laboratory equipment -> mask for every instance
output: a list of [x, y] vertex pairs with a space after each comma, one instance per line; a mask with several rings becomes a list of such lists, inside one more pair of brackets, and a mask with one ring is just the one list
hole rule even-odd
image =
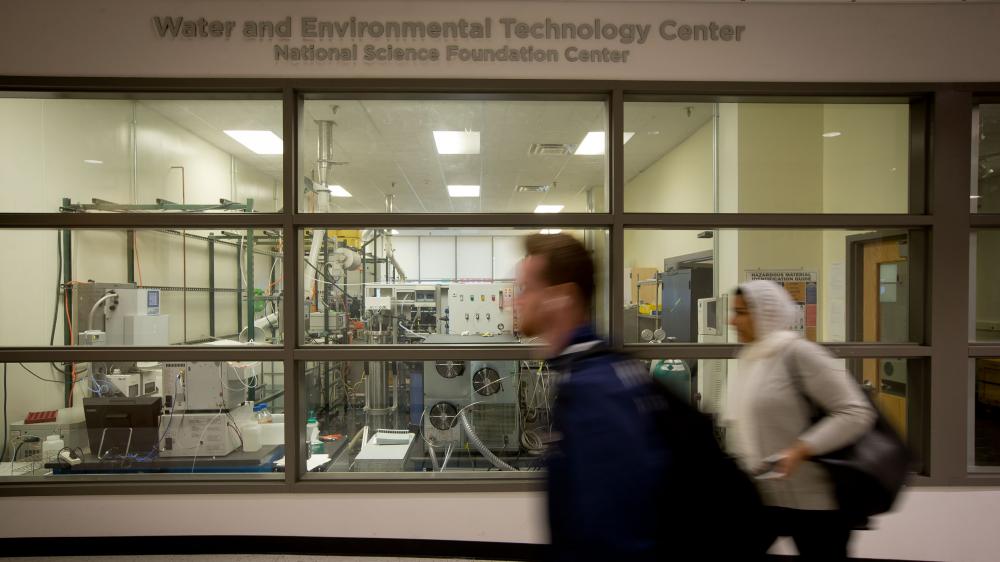
[[257, 375], [260, 368], [260, 362], [186, 362], [186, 363], [164, 363], [162, 380], [164, 404], [175, 412], [179, 411], [196, 412], [200, 411], [213, 412], [231, 410], [241, 405], [247, 398], [248, 390], [256, 387], [258, 379]]
[[[725, 404], [727, 383], [727, 359], [700, 359], [698, 363], [697, 390], [699, 399], [699, 407], [703, 412], [711, 414], [720, 414]], [[698, 299], [698, 343], [727, 343], [728, 333], [728, 295], [722, 295], [718, 297]]]
[[395, 430], [383, 429], [377, 430], [370, 438], [367, 426], [363, 431], [362, 444], [361, 450], [356, 457], [352, 470], [360, 472], [398, 472], [403, 470], [410, 453], [416, 435], [406, 430]]
[[158, 438], [158, 422], [162, 408], [162, 401], [161, 397], [141, 396], [139, 397], [111, 397], [83, 398], [84, 410], [91, 452], [101, 459], [109, 457], [116, 458], [125, 458], [131, 455], [146, 456], [156, 451]]
[[238, 428], [252, 419], [251, 408], [247, 405], [230, 411], [202, 412], [174, 412], [159, 417], [160, 434], [159, 455], [165, 457], [183, 457], [224, 456], [240, 448], [243, 437]]
[[99, 376], [102, 397], [115, 395], [129, 397], [152, 395], [160, 395], [162, 391], [161, 385], [162, 372], [144, 369], [137, 372], [123, 373], [117, 369], [111, 373]]
[[[424, 419], [422, 430], [429, 441], [435, 444], [453, 443], [464, 446], [477, 437], [491, 451], [517, 451], [520, 446], [518, 392], [519, 375], [517, 361], [468, 361], [444, 359], [424, 362]], [[481, 343], [485, 338], [472, 336], [436, 335], [427, 338], [426, 343], [439, 345]], [[459, 413], [464, 413], [475, 436], [471, 435], [461, 427]], [[492, 343], [515, 343], [516, 339], [511, 336], [488, 338]]]
[[448, 333], [462, 335], [491, 334], [514, 334], [514, 312], [513, 308], [514, 288], [512, 283], [454, 283], [447, 286], [447, 299]]
[[273, 422], [273, 417], [268, 408], [268, 403], [260, 403], [253, 406], [253, 416], [257, 424], [269, 424]]
[[[36, 423], [27, 423], [23, 420], [9, 424], [8, 433], [10, 440], [8, 451], [24, 442], [23, 458], [41, 454], [41, 444], [49, 435], [60, 435], [66, 447], [75, 448], [86, 448], [88, 444], [87, 426], [84, 421], [66, 421], [57, 419], [57, 421]], [[33, 441], [28, 441], [29, 437]]]
[[65, 446], [64, 440], [57, 434], [53, 434], [46, 437], [46, 438], [42, 443], [42, 458], [44, 463], [55, 462], [57, 455]]
[[692, 374], [685, 361], [677, 359], [666, 359], [664, 360], [652, 360], [650, 366], [650, 372], [653, 377], [658, 380], [673, 392], [677, 396], [689, 403], [692, 401]]
[[[87, 319], [86, 330], [80, 334], [80, 341], [113, 346], [165, 346], [169, 344], [169, 315], [160, 315], [160, 301], [161, 293], [159, 289], [140, 288], [130, 285], [94, 283], [80, 285], [78, 291], [78, 304], [83, 307], [93, 301], [88, 308], [77, 308], [78, 316], [85, 314]], [[103, 294], [97, 295], [103, 288]]]

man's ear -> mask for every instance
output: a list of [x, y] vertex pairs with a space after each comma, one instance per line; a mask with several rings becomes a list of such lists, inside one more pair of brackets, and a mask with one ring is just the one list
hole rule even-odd
[[574, 305], [579, 297], [579, 291], [575, 284], [571, 283], [563, 283], [548, 288], [549, 295], [543, 301], [542, 308], [545, 313], [563, 314], [569, 311]]

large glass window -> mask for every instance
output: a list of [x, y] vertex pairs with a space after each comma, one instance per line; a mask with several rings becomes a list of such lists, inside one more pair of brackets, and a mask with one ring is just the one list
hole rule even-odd
[[172, 475], [218, 473], [279, 477], [284, 455], [284, 380], [282, 363], [263, 361], [104, 361], [83, 363], [4, 363], [4, 428], [0, 480], [31, 478], [54, 481], [90, 475], [126, 475], [154, 473], [166, 477]]
[[[909, 446], [914, 457], [914, 469], [917, 473], [926, 471], [929, 403], [929, 379], [926, 374], [927, 362], [921, 359], [889, 358], [852, 358], [836, 360], [836, 365], [848, 376], [859, 383], [885, 418]], [[653, 370], [653, 374], [665, 381], [686, 382], [688, 376], [691, 381], [688, 385], [692, 398], [704, 412], [716, 416], [728, 447], [733, 450], [732, 435], [727, 433], [727, 425], [732, 422], [718, 418], [727, 408], [728, 391], [741, 375], [739, 360], [709, 359], [693, 361], [663, 361], [663, 365], [674, 369]]]
[[0, 123], [4, 123], [0, 143], [0, 212], [57, 212], [61, 210], [212, 212], [275, 212], [282, 208], [282, 114], [280, 101], [256, 99], [119, 99], [20, 95], [16, 97], [0, 97]]
[[551, 438], [551, 412], [557, 375], [544, 361], [506, 360], [458, 360], [445, 357], [424, 361], [368, 361], [307, 363], [305, 380], [308, 415], [305, 429], [310, 451], [308, 469], [312, 472], [344, 473], [349, 472], [453, 472], [457, 471], [506, 472], [539, 470], [542, 465], [541, 455]]
[[974, 304], [970, 320], [973, 324], [970, 335], [974, 341], [1000, 341], [1000, 269], [1000, 260], [997, 259], [1000, 254], [1000, 230], [978, 230], [973, 235], [972, 279], [974, 283], [972, 294]]
[[909, 106], [905, 103], [864, 104], [842, 103], [759, 103], [630, 102], [625, 104], [625, 212], [824, 213], [906, 213], [909, 199]]
[[304, 342], [314, 344], [459, 344], [464, 343], [497, 344], [526, 343], [519, 331], [514, 307], [516, 266], [525, 254], [525, 236], [563, 232], [575, 236], [593, 253], [597, 266], [593, 319], [600, 332], [608, 333], [607, 230], [532, 229], [408, 228], [403, 227], [354, 230], [305, 229], [302, 247], [305, 300], [309, 318], [304, 318]]
[[300, 212], [502, 213], [507, 212], [601, 212], [607, 210], [607, 114], [604, 101], [510, 101], [309, 99], [305, 102], [300, 136]]
[[973, 191], [971, 195], [971, 206], [973, 212], [984, 213], [1000, 213], [1000, 104], [981, 104], [978, 109], [979, 118], [978, 153], [978, 159], [973, 178]]
[[993, 470], [1000, 470], [1000, 358], [977, 358], [972, 362], [974, 371], [973, 402], [970, 415], [973, 434], [971, 446], [970, 466], [989, 467]]
[[624, 334], [626, 343], [736, 343], [736, 333], [727, 329], [728, 317], [727, 298], [738, 284], [755, 279], [771, 279], [784, 285], [800, 309], [795, 328], [810, 340], [824, 342], [877, 342], [892, 343], [921, 342], [921, 329], [918, 313], [922, 299], [921, 236], [907, 231], [789, 230], [734, 229], [674, 231], [629, 229], [625, 231], [625, 266], [626, 300]]
[[80, 230], [0, 230], [0, 256], [11, 274], [2, 301], [9, 322], [0, 323], [0, 340], [3, 346], [152, 346], [216, 344], [277, 344], [282, 342], [281, 309], [284, 288], [281, 265], [282, 247], [281, 231], [228, 229], [206, 230], [148, 229], [128, 230]]

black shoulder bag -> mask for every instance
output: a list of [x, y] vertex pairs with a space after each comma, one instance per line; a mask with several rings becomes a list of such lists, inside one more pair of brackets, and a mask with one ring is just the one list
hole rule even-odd
[[[852, 444], [836, 451], [816, 456], [811, 459], [825, 467], [831, 477], [840, 511], [849, 517], [852, 524], [859, 528], [864, 528], [869, 517], [890, 511], [900, 490], [905, 484], [910, 473], [911, 457], [909, 450], [901, 438], [881, 412], [868, 392], [862, 388], [862, 392], [876, 413], [877, 417], [874, 426]], [[816, 423], [828, 414], [806, 394], [799, 370], [794, 361], [794, 353], [789, 353], [786, 366], [797, 391], [810, 408], [812, 422]]]

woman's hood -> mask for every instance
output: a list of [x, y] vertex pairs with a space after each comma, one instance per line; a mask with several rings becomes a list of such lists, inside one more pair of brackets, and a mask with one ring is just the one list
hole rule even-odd
[[753, 280], [739, 286], [752, 317], [755, 333], [755, 339], [762, 340], [774, 332], [790, 329], [798, 316], [798, 307], [786, 290], [775, 282], [766, 280]]

